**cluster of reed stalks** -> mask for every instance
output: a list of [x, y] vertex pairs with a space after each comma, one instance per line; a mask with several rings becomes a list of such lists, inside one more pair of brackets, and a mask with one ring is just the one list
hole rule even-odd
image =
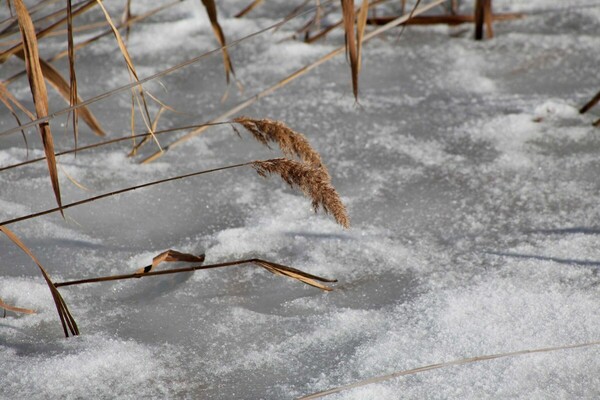
[[[277, 175], [292, 187], [300, 189], [311, 201], [315, 211], [322, 209], [344, 228], [349, 227], [349, 219], [345, 207], [331, 182], [331, 177], [319, 154], [310, 144], [306, 137], [278, 121], [235, 116], [243, 109], [345, 51], [349, 58], [354, 96], [358, 97], [358, 78], [362, 46], [365, 41], [407, 21], [411, 16], [402, 16], [366, 35], [365, 31], [368, 10], [375, 2], [364, 1], [356, 11], [353, 2], [344, 0], [339, 2], [344, 20], [335, 26], [343, 26], [346, 40], [345, 45], [256, 94], [214, 119], [205, 123], [159, 131], [156, 126], [161, 113], [170, 108], [145, 89], [143, 84], [200, 61], [216, 52], [221, 52], [227, 84], [235, 74], [230, 48], [250, 38], [280, 27], [293, 19], [308, 16], [309, 21], [303, 30], [320, 29], [320, 18], [336, 6], [334, 0], [316, 1], [315, 7], [307, 7], [307, 1], [275, 24], [245, 37], [229, 43], [219, 21], [215, 0], [201, 0], [220, 47], [145, 78], [139, 76], [127, 48], [127, 38], [134, 25], [180, 3], [176, 1], [162, 4], [140, 15], [131, 12], [131, 0], [125, 1], [122, 19], [116, 23], [102, 0], [65, 1], [64, 8], [56, 8], [54, 0], [42, 0], [29, 8], [23, 0], [9, 0], [6, 4], [9, 16], [0, 22], [0, 49], [0, 64], [16, 56], [24, 62], [24, 70], [9, 77], [2, 77], [0, 84], [0, 100], [17, 122], [17, 126], [0, 133], [6, 136], [20, 131], [27, 147], [28, 129], [35, 127], [40, 134], [45, 156], [1, 167], [0, 172], [45, 161], [57, 206], [0, 222], [0, 230], [30, 257], [39, 268], [52, 294], [66, 336], [79, 334], [77, 325], [57, 287], [62, 286], [54, 283], [42, 265], [8, 225], [58, 212], [64, 217], [69, 208], [146, 187], [229, 169], [252, 167], [262, 176]], [[213, 125], [230, 124], [240, 126], [259, 142], [265, 145], [276, 144], [285, 157], [266, 160], [253, 160], [209, 170], [199, 171], [136, 185], [65, 204], [62, 199], [58, 176], [57, 157], [106, 145], [138, 139], [128, 154], [133, 157], [145, 143], [154, 140], [158, 150], [141, 162], [151, 162], [178, 145], [200, 134]], [[113, 36], [131, 80], [129, 84], [109, 91], [90, 99], [82, 99], [78, 92], [76, 55], [81, 49], [92, 45], [105, 36]], [[99, 138], [107, 135], [98, 117], [87, 106], [124, 91], [131, 91], [131, 136], [114, 138], [83, 146], [78, 146], [80, 118]], [[255, 264], [277, 274], [294, 278], [324, 290], [330, 289], [316, 281], [328, 280], [264, 260], [235, 260], [227, 265]], [[56, 116], [70, 114], [74, 145], [72, 149], [56, 152], [52, 130], [53, 122]], [[67, 38], [64, 50], [48, 58], [41, 58], [39, 49], [47, 38], [63, 32], [65, 25]], [[9, 87], [23, 76], [27, 77], [34, 107], [30, 111]], [[67, 102], [68, 106], [50, 114], [48, 84]], [[105, 20], [76, 26], [74, 21], [82, 15], [91, 13], [95, 8]], [[176, 131], [188, 132], [165, 146], [159, 140], [159, 136]], [[182, 261], [201, 262], [195, 257], [170, 251], [167, 258]], [[27, 309], [11, 305], [0, 300], [0, 307], [6, 311], [32, 313]], [[67, 78], [52, 64], [64, 57], [68, 62]], [[134, 133], [136, 109], [147, 131], [140, 134]], [[241, 18], [259, 5], [261, 1], [253, 1], [236, 15]], [[436, 0], [426, 6], [413, 10], [411, 17], [443, 3]], [[154, 276], [166, 272], [145, 270], [134, 273], [135, 277]], [[152, 118], [149, 105], [150, 100], [160, 105], [160, 111]], [[192, 270], [216, 267], [195, 265]], [[78, 38], [77, 32], [87, 32], [86, 38]], [[91, 278], [96, 282], [114, 278]], [[317, 34], [322, 38], [328, 31]]]
[[[236, 260], [218, 264], [204, 265], [204, 257], [169, 250], [156, 256], [152, 264], [131, 274], [86, 279], [56, 284], [37, 258], [9, 226], [50, 213], [59, 213], [64, 217], [67, 209], [138, 189], [219, 171], [251, 167], [261, 176], [278, 175], [291, 186], [299, 188], [312, 202], [314, 210], [322, 209], [344, 227], [349, 227], [349, 218], [345, 207], [331, 182], [331, 177], [318, 152], [312, 147], [307, 138], [279, 121], [241, 117], [160, 131], [156, 129], [159, 116], [169, 106], [162, 103], [142, 86], [149, 78], [142, 79], [138, 74], [125, 42], [134, 24], [178, 3], [164, 4], [142, 15], [134, 16], [130, 9], [131, 1], [126, 1], [122, 22], [116, 23], [101, 0], [88, 0], [77, 3], [67, 0], [64, 9], [52, 10], [53, 1], [43, 0], [29, 9], [23, 0], [12, 0], [6, 3], [11, 16], [0, 22], [0, 37], [5, 39], [6, 48], [0, 52], [0, 64], [15, 56], [24, 62], [24, 71], [0, 81], [0, 100], [17, 121], [17, 128], [0, 133], [2, 137], [20, 130], [28, 148], [27, 129], [35, 126], [41, 137], [45, 156], [1, 167], [0, 172], [25, 166], [45, 160], [57, 207], [32, 213], [0, 222], [0, 231], [31, 258], [42, 274], [52, 294], [65, 336], [80, 334], [74, 318], [57, 288], [63, 286], [120, 279], [139, 278], [174, 273], [239, 265], [256, 265], [276, 274], [289, 277], [323, 290], [330, 290], [323, 282], [335, 282], [293, 268], [262, 259]], [[159, 156], [178, 142], [162, 147], [158, 137], [169, 132], [189, 130], [194, 135], [212, 126], [225, 123], [240, 127], [258, 142], [267, 146], [276, 144], [285, 157], [265, 160], [252, 160], [209, 170], [198, 171], [132, 186], [69, 203], [63, 202], [58, 178], [57, 157], [67, 154], [138, 138], [143, 139], [128, 152], [132, 157], [144, 143], [155, 140]], [[84, 100], [79, 97], [76, 69], [76, 52], [107, 35], [113, 35], [132, 81], [129, 85], [91, 99]], [[124, 90], [130, 90], [132, 101], [132, 122], [137, 109], [147, 130], [144, 134], [135, 134], [132, 126], [132, 136], [115, 138], [79, 147], [79, 118], [99, 137], [107, 136], [100, 119], [87, 106]], [[202, 0], [219, 46], [218, 51], [222, 53], [227, 84], [235, 74], [225, 35], [218, 21], [217, 8], [214, 0]], [[52, 126], [55, 116], [71, 113], [74, 148], [56, 153]], [[66, 50], [48, 59], [41, 58], [39, 49], [45, 39], [66, 26]], [[9, 87], [21, 76], [26, 76], [33, 100], [34, 110], [30, 110], [13, 93]], [[48, 83], [68, 102], [68, 107], [50, 115]], [[105, 20], [83, 26], [75, 26], [74, 19], [96, 8], [100, 10]], [[154, 270], [160, 263], [169, 261], [189, 262], [195, 264], [187, 268]], [[32, 314], [32, 310], [8, 304], [0, 299], [0, 308], [6, 311]], [[68, 79], [51, 63], [64, 57], [68, 59]], [[75, 31], [88, 31], [94, 29], [102, 30], [95, 36], [79, 41]], [[153, 119], [148, 104], [151, 100], [157, 102], [162, 107]], [[197, 62], [206, 55], [202, 55], [189, 62]], [[298, 9], [295, 14], [307, 13]], [[174, 66], [171, 71], [186, 65]], [[168, 72], [163, 71], [152, 79]]]

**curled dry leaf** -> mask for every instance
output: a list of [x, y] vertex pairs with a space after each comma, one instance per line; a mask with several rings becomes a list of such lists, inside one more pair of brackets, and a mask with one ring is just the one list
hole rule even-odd
[[260, 259], [256, 259], [252, 262], [274, 274], [292, 278], [311, 286], [318, 288], [325, 291], [331, 291], [331, 288], [318, 282], [327, 282], [332, 283], [338, 281], [333, 279], [328, 279], [313, 275], [297, 269]]
[[158, 266], [161, 262], [196, 262], [201, 263], [205, 260], [205, 255], [203, 254], [197, 256], [192, 254], [187, 253], [183, 253], [175, 250], [170, 249], [166, 251], [161, 253], [153, 258], [152, 264], [144, 267], [137, 270], [136, 273], [147, 273], [151, 271]]
[[322, 169], [311, 166], [304, 163], [284, 158], [259, 161], [254, 161], [251, 164], [258, 174], [264, 177], [268, 175], [275, 174], [279, 175], [282, 179], [292, 187], [296, 186], [302, 190], [306, 196], [310, 198], [315, 212], [322, 207], [325, 212], [332, 215], [336, 221], [345, 228], [349, 228], [350, 224], [346, 209], [337, 192], [330, 182], [327, 173]]
[[316, 168], [322, 168], [327, 175], [329, 176], [326, 168], [322, 162], [320, 154], [312, 147], [307, 139], [303, 134], [296, 132], [281, 122], [269, 119], [253, 119], [246, 117], [237, 117], [233, 121], [243, 126], [246, 130], [252, 134], [254, 138], [262, 144], [268, 147], [269, 142], [277, 143], [283, 153], [288, 157], [296, 156], [306, 163]]

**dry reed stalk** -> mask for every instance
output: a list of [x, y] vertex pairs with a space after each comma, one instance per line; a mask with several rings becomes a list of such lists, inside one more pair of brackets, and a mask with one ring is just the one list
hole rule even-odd
[[355, 99], [358, 99], [358, 57], [356, 41], [354, 29], [355, 23], [355, 17], [354, 0], [341, 0], [342, 11], [345, 36], [346, 53], [349, 58], [351, 69], [352, 86]]
[[[156, 160], [172, 149], [201, 134], [211, 125], [217, 123], [222, 122], [245, 109], [259, 100], [273, 93], [277, 90], [285, 86], [299, 77], [304, 75], [336, 56], [344, 52], [346, 47], [342, 46], [323, 56], [314, 62], [299, 69], [273, 85], [250, 97], [213, 119], [209, 121], [206, 125], [192, 131], [169, 144], [163, 147], [163, 151], [155, 153], [142, 160], [142, 163], [149, 163]], [[368, 33], [363, 37], [363, 42], [368, 41], [377, 36], [391, 29], [404, 23], [412, 17], [423, 13], [441, 4], [447, 0], [433, 0], [431, 3], [420, 7], [413, 10], [410, 15], [405, 15], [397, 18], [383, 26], [379, 27]], [[11, 133], [15, 131], [14, 127], [4, 132]]]
[[475, 7], [475, 40], [483, 40], [483, 28], [485, 24], [486, 30], [486, 34], [489, 39], [493, 38], [492, 17], [492, 5], [491, 0], [476, 0]]
[[[304, 162], [316, 168], [322, 168], [329, 178], [329, 175], [326, 168], [322, 161], [320, 154], [311, 146], [308, 140], [303, 134], [296, 132], [281, 122], [269, 119], [254, 119], [247, 117], [238, 117], [233, 120], [233, 122], [240, 124], [258, 141], [269, 148], [269, 142], [276, 143], [286, 157], [292, 157], [296, 156]], [[232, 125], [235, 130], [239, 133], [236, 128]]]
[[599, 102], [600, 102], [600, 92], [598, 92], [595, 96], [582, 107], [579, 111], [582, 115], [583, 114], [587, 112], [592, 108]]
[[[35, 256], [11, 230], [4, 226], [0, 226], [0, 231], [4, 233], [8, 238], [33, 260], [40, 270], [49, 288], [56, 306], [64, 333], [66, 337], [69, 337], [69, 332], [73, 335], [79, 335], [79, 331], [75, 321], [62, 297], [44, 268]], [[18, 10], [18, 0], [15, 3], [15, 9]]]
[[[149, 132], [151, 132], [152, 136], [160, 151], [162, 151], [162, 148], [151, 127], [151, 119], [144, 93], [144, 90], [142, 86], [133, 63], [126, 46], [118, 30], [114, 24], [106, 8], [104, 7], [103, 0], [96, 0], [97, 4], [100, 6], [117, 42], [117, 43], [125, 61], [131, 77], [139, 84], [137, 87], [137, 92], [138, 96], [135, 96], [135, 90], [132, 89], [132, 96], [134, 96], [138, 104], [142, 118]], [[75, 109], [77, 108], [71, 107], [71, 108]]]
[[[91, 149], [112, 144], [139, 138], [146, 138], [152, 135], [150, 132], [146, 132], [131, 136], [116, 138], [92, 144], [55, 153], [56, 157], [77, 152]], [[159, 135], [197, 128], [207, 126], [206, 123], [186, 126], [176, 127], [157, 131], [153, 131], [155, 135]], [[2, 167], [0, 167], [0, 172], [45, 160], [45, 157], [39, 157], [34, 159], [29, 159], [25, 161], [18, 163]], [[229, 121], [221, 123], [216, 123], [211, 125], [218, 125], [229, 124], [233, 121]]]
[[28, 314], [34, 314], [37, 313], [33, 310], [25, 308], [18, 307], [11, 305], [8, 304], [2, 301], [1, 297], [0, 299], [0, 307], [4, 310], [4, 318], [6, 315], [6, 311], [12, 311], [12, 312]]
[[258, 6], [264, 2], [264, 0], [253, 0], [250, 4], [242, 9], [242, 10], [235, 14], [234, 18], [241, 18], [249, 13]]
[[274, 274], [289, 277], [325, 291], [331, 291], [331, 288], [318, 282], [334, 283], [338, 281], [334, 279], [329, 279], [310, 274], [300, 270], [280, 264], [256, 258], [219, 263], [217, 264], [202, 265], [166, 270], [143, 272], [146, 269], [151, 268], [151, 265], [146, 266], [131, 274], [116, 275], [56, 283], [54, 287], [60, 287], [91, 283], [95, 283], [119, 280], [134, 279], [156, 276], [212, 269], [249, 264], [253, 264], [263, 268]]
[[77, 206], [124, 193], [160, 184], [215, 172], [248, 166], [252, 167], [262, 176], [273, 173], [280, 175], [291, 186], [298, 186], [312, 201], [315, 212], [320, 207], [333, 216], [336, 221], [345, 227], [349, 227], [349, 220], [344, 206], [335, 190], [328, 180], [327, 174], [320, 168], [315, 168], [300, 162], [286, 159], [271, 159], [254, 161], [190, 173], [145, 183], [106, 193], [53, 208], [0, 222], [0, 225], [7, 225], [49, 214], [65, 210]]
[[[48, 100], [44, 77], [41, 69], [37, 43], [37, 39], [32, 21], [22, 0], [14, 0], [14, 3], [23, 42], [23, 50], [26, 66], [27, 74], [29, 81], [37, 116], [38, 118], [48, 116]], [[43, 122], [38, 125], [41, 135], [51, 181], [56, 201], [60, 209], [62, 205], [54, 148], [53, 137], [48, 122]]]
[[[423, 16], [415, 17], [406, 22], [406, 25], [432, 25], [437, 24], [458, 25], [466, 23], [475, 23], [475, 18], [473, 14], [455, 14], [453, 15], [445, 15]], [[521, 13], [505, 13], [501, 14], [492, 14], [492, 22], [501, 21], [507, 21], [525, 18], [525, 14]], [[367, 19], [367, 24], [374, 25], [383, 25], [393, 20], [396, 17], [372, 17]]]
[[438, 369], [469, 364], [503, 358], [514, 357], [532, 354], [545, 353], [566, 350], [582, 348], [600, 345], [600, 340], [591, 342], [569, 345], [510, 352], [479, 356], [434, 364], [403, 371], [399, 371], [389, 374], [367, 379], [354, 383], [342, 386], [301, 397], [297, 400], [309, 400], [316, 399], [360, 387], [393, 379], [398, 377], [412, 375]]
[[229, 53], [227, 48], [227, 44], [225, 36], [221, 27], [218, 21], [217, 8], [214, 0], [202, 0], [202, 4], [203, 4], [205, 8], [211, 24], [215, 36], [221, 47], [227, 84], [231, 83], [230, 82], [230, 75], [236, 76], [235, 74]]
[[292, 187], [297, 187], [304, 192], [304, 194], [312, 200], [312, 206], [316, 213], [320, 207], [328, 214], [332, 215], [336, 222], [345, 228], [349, 228], [350, 222], [346, 209], [334, 187], [330, 184], [329, 175], [321, 168], [316, 168], [304, 163], [284, 158], [261, 161], [254, 161], [252, 164], [258, 174], [264, 177], [268, 175], [277, 174], [287, 183]]
[[[313, 35], [305, 37], [305, 43], [313, 43], [325, 37], [330, 32], [343, 24], [343, 19], [324, 28], [320, 31]], [[373, 13], [375, 11], [374, 7], [380, 4], [386, 2], [390, 0], [375, 0], [373, 1], [369, 1], [368, 4], [367, 9], [373, 9]], [[364, 9], [362, 6], [359, 10], [359, 15]], [[394, 17], [389, 20], [396, 18], [398, 17]]]

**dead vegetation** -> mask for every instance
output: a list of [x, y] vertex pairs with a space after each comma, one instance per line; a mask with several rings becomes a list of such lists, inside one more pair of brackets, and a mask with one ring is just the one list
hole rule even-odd
[[[68, 284], [54, 285], [41, 265], [23, 243], [5, 226], [56, 212], [63, 214], [67, 209], [143, 188], [225, 170], [252, 167], [262, 176], [277, 175], [291, 187], [300, 189], [311, 201], [315, 212], [321, 209], [346, 229], [350, 226], [350, 219], [340, 196], [332, 185], [331, 178], [321, 156], [311, 145], [304, 135], [275, 120], [236, 116], [241, 111], [340, 54], [346, 53], [350, 68], [350, 80], [354, 97], [358, 100], [362, 50], [364, 43], [442, 4], [445, 0], [435, 0], [423, 6], [418, 0], [409, 13], [392, 18], [383, 25], [367, 32], [370, 10], [386, 0], [364, 1], [356, 9], [353, 1], [317, 1], [313, 7], [308, 0], [285, 16], [280, 22], [240, 39], [228, 41], [219, 20], [216, 2], [212, 0], [201, 0], [218, 45], [216, 49], [144, 78], [139, 76], [126, 44], [132, 28], [138, 23], [181, 2], [164, 3], [140, 15], [132, 14], [130, 0], [125, 1], [121, 21], [116, 23], [102, 0], [89, 0], [74, 4], [67, 0], [62, 8], [50, 7], [54, 2], [42, 1], [28, 9], [23, 0], [7, 1], [12, 16], [0, 22], [0, 37], [8, 47], [0, 52], [0, 63], [15, 56], [23, 59], [35, 110], [31, 111], [12, 93], [9, 85], [14, 84], [23, 73], [15, 74], [0, 81], [0, 100], [17, 121], [17, 127], [1, 132], [0, 137], [20, 131], [26, 141], [26, 129], [36, 126], [42, 139], [45, 156], [27, 160], [0, 168], [0, 172], [23, 167], [45, 159], [57, 207], [36, 212], [0, 222], [0, 229], [36, 262], [48, 284], [56, 304], [65, 335], [78, 334], [77, 326], [56, 287]], [[307, 43], [320, 40], [337, 27], [343, 28], [345, 44], [250, 97], [206, 123], [158, 130], [157, 125], [162, 114], [173, 109], [146, 90], [143, 85], [192, 64], [197, 63], [217, 52], [222, 54], [226, 82], [236, 79], [230, 49], [248, 39], [278, 28], [292, 20], [306, 15], [309, 19], [298, 31]], [[177, 146], [215, 126], [223, 124], [239, 125], [265, 147], [275, 143], [286, 158], [247, 161], [232, 165], [190, 173], [135, 185], [66, 204], [62, 201], [59, 183], [57, 157], [99, 147], [133, 141], [129, 156], [135, 156], [144, 144], [152, 139], [158, 149], [140, 162], [152, 162]], [[76, 69], [77, 52], [108, 35], [113, 36], [130, 78], [130, 83], [88, 99], [80, 98]], [[83, 120], [93, 133], [99, 136], [107, 135], [99, 119], [90, 111], [89, 106], [124, 91], [131, 91], [130, 134], [83, 146], [79, 145], [79, 119]], [[277, 274], [288, 276], [324, 290], [330, 290], [316, 281], [329, 281], [282, 265], [258, 259], [250, 259], [224, 263], [230, 265], [255, 264]], [[51, 128], [55, 117], [70, 113], [74, 147], [56, 153]], [[138, 277], [178, 272], [175, 270], [153, 271], [160, 262], [172, 260], [201, 262], [199, 258], [170, 250], [157, 257], [151, 266], [128, 276]], [[66, 35], [65, 49], [44, 60], [39, 54], [40, 41], [57, 35]], [[51, 114], [46, 86], [48, 82], [69, 105]], [[82, 26], [75, 24], [75, 19], [94, 10], [98, 11], [103, 18]], [[323, 17], [337, 8], [343, 19], [331, 26], [322, 26]], [[242, 18], [261, 5], [263, 1], [251, 1], [235, 17]], [[159, 136], [180, 131], [188, 132], [166, 144], [159, 142]], [[53, 63], [66, 57], [68, 62], [67, 80]], [[135, 133], [136, 115], [140, 115], [147, 132]], [[19, 312], [31, 311], [0, 302], [2, 309]], [[159, 104], [159, 111], [152, 116], [150, 102]], [[489, 8], [484, 8], [484, 20], [490, 23]], [[192, 268], [206, 269], [215, 267], [203, 265]], [[88, 33], [85, 38], [79, 40], [78, 33]], [[95, 281], [112, 280], [107, 278], [91, 278]]]

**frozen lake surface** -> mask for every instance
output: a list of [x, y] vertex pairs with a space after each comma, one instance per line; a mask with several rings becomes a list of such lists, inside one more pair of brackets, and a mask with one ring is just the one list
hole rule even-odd
[[[238, 114], [280, 120], [306, 135], [322, 156], [349, 211], [352, 227], [345, 231], [324, 213], [314, 214], [307, 199], [275, 177], [264, 180], [249, 168], [223, 171], [132, 192], [67, 210], [67, 220], [53, 214], [10, 225], [57, 281], [133, 272], [166, 249], [205, 254], [207, 263], [259, 257], [339, 280], [329, 294], [252, 266], [60, 288], [83, 334], [65, 340], [47, 287], [33, 262], [6, 238], [0, 239], [0, 296], [5, 302], [37, 310], [35, 315], [8, 314], [0, 323], [0, 398], [128, 398], [289, 399], [405, 369], [483, 355], [600, 341], [600, 246], [600, 131], [592, 126], [600, 108], [581, 116], [577, 110], [599, 90], [600, 7], [581, 7], [590, 1], [494, 1], [499, 12], [533, 12], [524, 19], [495, 24], [495, 39], [481, 42], [472, 41], [472, 26], [410, 27], [398, 38], [399, 29], [370, 41], [364, 48], [359, 104], [354, 103], [346, 58], [338, 56]], [[402, 377], [333, 395], [331, 399], [462, 398], [600, 398], [600, 347], [594, 346], [472, 363]], [[309, 16], [231, 48], [235, 73], [246, 89], [240, 94], [232, 85], [226, 102], [219, 102], [226, 88], [219, 52], [145, 87], [180, 113], [165, 112], [158, 129], [203, 123], [344, 43], [339, 30], [312, 45], [286, 40]], [[58, 158], [64, 203], [166, 177], [280, 155], [225, 125], [212, 128], [150, 164], [138, 163], [157, 149], [151, 142], [132, 159], [126, 142]], [[215, 48], [216, 42], [200, 2], [185, 1], [133, 27], [128, 46], [141, 78]], [[44, 162], [0, 172], [0, 221], [55, 207]], [[80, 96], [89, 98], [129, 82], [115, 39], [108, 37], [77, 53]], [[268, 1], [241, 20], [232, 16], [250, 1], [218, 1], [221, 23], [230, 42], [273, 24], [302, 2]], [[126, 91], [91, 106], [111, 139], [129, 134], [130, 95]], [[20, 134], [0, 136], [0, 168], [27, 159]], [[52, 121], [57, 151], [72, 148], [73, 140], [64, 115]], [[64, 49], [62, 38], [40, 42], [43, 57]], [[32, 105], [25, 79], [9, 87], [25, 104]], [[29, 131], [30, 158], [43, 155], [36, 130]], [[2, 80], [23, 68], [20, 60], [12, 59], [2, 67]], [[0, 132], [16, 126], [4, 107], [0, 111]], [[80, 145], [99, 141], [82, 123]], [[134, 14], [156, 6], [156, 1], [133, 2]], [[64, 102], [51, 90], [51, 112], [64, 108]], [[69, 181], [67, 173], [90, 190], [84, 192]], [[160, 136], [163, 146], [182, 133]]]

